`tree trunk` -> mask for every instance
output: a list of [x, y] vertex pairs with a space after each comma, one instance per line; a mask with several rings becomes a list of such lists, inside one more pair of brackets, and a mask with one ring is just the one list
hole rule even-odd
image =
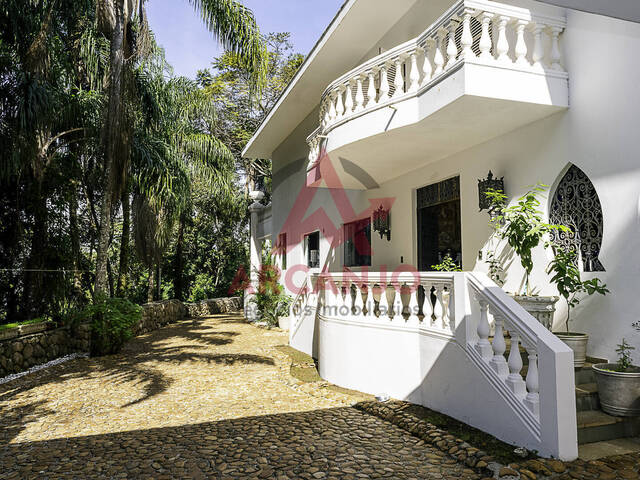
[[153, 302], [155, 278], [155, 272], [156, 270], [154, 265], [153, 265], [149, 267], [148, 292], [147, 293], [147, 302], [149, 303]]
[[115, 173], [113, 169], [116, 154], [119, 150], [118, 146], [122, 139], [123, 101], [124, 46], [126, 22], [124, 15], [124, 0], [114, 0], [115, 25], [111, 33], [109, 91], [109, 96], [107, 116], [104, 126], [105, 150], [104, 167], [104, 182], [103, 201], [101, 206], [96, 265], [95, 295], [106, 294], [108, 288], [107, 267], [108, 253], [111, 225], [112, 199], [115, 186]]
[[162, 269], [160, 264], [159, 262], [156, 266], [156, 291], [155, 300], [161, 300], [162, 298], [161, 291], [161, 287]]
[[174, 297], [180, 301], [184, 301], [184, 284], [183, 280], [184, 278], [183, 274], [184, 264], [183, 258], [184, 248], [184, 236], [185, 220], [182, 214], [179, 219], [178, 229], [178, 233], [174, 263], [174, 277], [173, 281], [174, 287]]
[[73, 189], [69, 203], [69, 214], [70, 232], [72, 255], [73, 279], [73, 285], [74, 295], [78, 296], [82, 294], [81, 277], [81, 254], [78, 223], [78, 216], [77, 212], [78, 208], [78, 202], [77, 189]]
[[119, 261], [119, 267], [116, 291], [118, 296], [123, 296], [128, 284], [128, 265], [130, 246], [131, 214], [130, 216], [131, 207], [129, 193], [126, 189], [121, 198], [123, 217], [123, 221], [121, 241]]

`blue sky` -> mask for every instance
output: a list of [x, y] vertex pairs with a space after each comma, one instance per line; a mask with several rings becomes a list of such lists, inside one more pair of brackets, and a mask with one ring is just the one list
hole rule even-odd
[[[146, 4], [149, 22], [159, 44], [165, 48], [166, 58], [174, 68], [176, 74], [194, 77], [197, 70], [209, 67], [212, 59], [220, 53], [220, 47], [209, 32], [204, 27], [199, 17], [186, 0], [149, 0]], [[338, 11], [344, 0], [244, 0], [243, 3], [253, 11], [263, 33], [288, 31], [292, 33], [292, 39], [297, 52], [307, 54]]]

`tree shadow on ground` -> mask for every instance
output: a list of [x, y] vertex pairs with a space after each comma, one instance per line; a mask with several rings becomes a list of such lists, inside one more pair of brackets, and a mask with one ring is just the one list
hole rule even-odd
[[[443, 478], [429, 475], [430, 461], [427, 455], [431, 449], [418, 445], [420, 440], [384, 421], [348, 407], [330, 409], [242, 418], [188, 425], [105, 434], [101, 435], [7, 445], [0, 447], [0, 460], [6, 472], [17, 472], [20, 478], [37, 464], [40, 478], [116, 478], [125, 471], [129, 478], [283, 478], [319, 478], [312, 473], [325, 471], [330, 478], [352, 478], [351, 472], [384, 472], [386, 478], [400, 479], [413, 478]], [[459, 465], [436, 467], [453, 474], [462, 472]], [[91, 469], [87, 468], [87, 459], [91, 460]], [[29, 455], [19, 455], [27, 450]]]
[[[174, 383], [174, 379], [164, 373], [158, 366], [164, 364], [180, 364], [190, 362], [197, 362], [230, 366], [237, 364], [251, 364], [274, 365], [274, 359], [265, 356], [242, 353], [217, 353], [211, 348], [233, 342], [231, 338], [239, 334], [235, 332], [215, 331], [217, 325], [203, 325], [204, 318], [172, 325], [136, 338], [127, 344], [121, 353], [98, 358], [86, 358], [76, 359], [26, 376], [0, 386], [0, 410], [14, 408], [10, 405], [13, 399], [35, 388], [50, 384], [58, 384], [77, 379], [98, 379], [102, 382], [118, 385], [131, 384], [140, 388], [140, 398], [124, 403], [120, 408], [126, 408], [140, 403], [164, 392]], [[22, 431], [21, 416], [17, 413], [24, 407], [17, 405], [15, 410], [0, 418], [0, 427], [9, 440]], [[55, 413], [41, 405], [29, 414], [43, 417]], [[167, 345], [167, 342], [174, 342], [183, 338], [186, 343], [179, 345]], [[208, 332], [205, 339], [197, 332]]]

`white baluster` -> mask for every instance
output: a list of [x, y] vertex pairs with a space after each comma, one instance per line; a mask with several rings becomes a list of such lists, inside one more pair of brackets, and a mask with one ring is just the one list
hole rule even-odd
[[363, 90], [363, 81], [362, 76], [358, 76], [356, 80], [355, 112], [359, 112], [363, 110], [364, 106], [364, 99], [365, 101]]
[[[443, 291], [443, 325], [450, 327], [451, 331], [454, 331], [456, 325], [452, 321], [450, 308], [453, 303], [453, 284], [447, 284], [446, 287], [446, 295]], [[445, 301], [445, 296], [447, 297]]]
[[424, 56], [423, 69], [422, 73], [423, 75], [422, 82], [422, 86], [426, 85], [431, 80], [432, 76], [432, 71], [433, 71], [431, 63], [429, 56], [431, 42], [428, 39], [425, 43], [423, 50], [424, 50]]
[[479, 44], [479, 48], [481, 53], [479, 58], [489, 60], [493, 58], [491, 54], [492, 42], [490, 31], [490, 25], [493, 18], [493, 14], [483, 12], [481, 20], [482, 26], [482, 31], [480, 40]]
[[404, 324], [404, 319], [402, 314], [403, 312], [403, 306], [401, 296], [401, 287], [402, 287], [400, 283], [396, 283], [392, 285], [394, 291], [394, 295], [392, 311], [393, 309], [393, 323], [400, 323]]
[[347, 83], [345, 95], [345, 115], [348, 116], [353, 112], [354, 106], [354, 102], [352, 90], [352, 85], [351, 81]]
[[388, 286], [385, 282], [381, 282], [380, 285], [381, 290], [379, 304], [379, 318], [382, 320], [388, 320], [392, 315], [389, 307], [387, 295], [387, 290]]
[[348, 312], [346, 306], [346, 302], [344, 293], [344, 289], [345, 283], [341, 281], [335, 283], [338, 289], [337, 296], [337, 304], [336, 317], [342, 317], [347, 316]]
[[398, 57], [395, 61], [395, 73], [394, 84], [395, 90], [393, 96], [395, 98], [402, 96], [404, 93], [404, 80], [403, 57]]
[[367, 300], [366, 309], [367, 307], [366, 316], [370, 319], [375, 319], [375, 301], [374, 297], [373, 284], [368, 282], [366, 286], [367, 290]]
[[551, 67], [553, 70], [562, 71], [564, 70], [561, 64], [561, 52], [559, 46], [559, 35], [564, 30], [560, 27], [550, 27], [551, 37], [551, 51], [550, 53]]
[[497, 25], [498, 33], [497, 31], [496, 54], [496, 60], [505, 62], [510, 60], [508, 56], [509, 47], [509, 43], [507, 37], [507, 25], [509, 21], [509, 17], [505, 16], [499, 16], [497, 20]]
[[434, 306], [434, 314], [436, 318], [436, 327], [444, 329], [447, 327], [446, 313], [446, 309], [444, 301], [444, 285], [438, 284], [435, 287], [436, 302]]
[[409, 315], [407, 323], [416, 326], [420, 324], [418, 315], [419, 311], [418, 294], [418, 289], [419, 283], [416, 282], [416, 285], [408, 286], [409, 292], [409, 304], [408, 302]]
[[446, 52], [447, 54], [448, 60], [444, 69], [447, 70], [453, 66], [456, 63], [457, 59], [458, 52], [455, 40], [455, 32], [458, 25], [458, 20], [452, 19], [448, 27], [448, 39]]
[[328, 115], [329, 120], [328, 123], [330, 125], [337, 119], [337, 115], [336, 106], [334, 95], [335, 94], [331, 93], [327, 96], [327, 101], [329, 102]]
[[335, 117], [339, 120], [343, 117], [345, 113], [345, 109], [343, 99], [343, 94], [344, 94], [342, 85], [337, 89], [336, 106], [336, 111], [337, 117]]
[[377, 93], [375, 83], [375, 72], [372, 70], [368, 72], [368, 73], [367, 102], [364, 108], [374, 107], [377, 103]]
[[418, 53], [417, 51], [413, 51], [410, 56], [410, 62], [411, 68], [409, 80], [410, 79], [409, 93], [410, 92], [414, 93], [418, 91], [420, 84], [420, 72], [418, 67], [418, 63], [417, 59]]
[[354, 312], [354, 316], [361, 318], [364, 316], [364, 305], [362, 288], [362, 284], [359, 282], [354, 284], [355, 286], [355, 293]]
[[488, 302], [483, 299], [477, 299], [480, 306], [480, 316], [477, 327], [478, 340], [476, 347], [482, 358], [488, 361], [492, 358], [492, 347], [488, 339], [490, 332], [490, 326], [488, 320]]
[[491, 365], [500, 378], [506, 379], [509, 373], [509, 369], [504, 354], [506, 350], [506, 343], [504, 337], [504, 331], [503, 327], [504, 323], [504, 317], [498, 313], [493, 313], [495, 329], [494, 337], [492, 345], [493, 349], [493, 357], [490, 362]]
[[433, 77], [437, 76], [443, 72], [444, 61], [444, 57], [442, 52], [442, 48], [443, 38], [442, 31], [440, 31], [435, 39], [435, 44], [434, 61], [435, 69], [433, 73]]
[[462, 21], [463, 27], [462, 35], [460, 40], [462, 51], [461, 55], [465, 59], [475, 58], [475, 54], [472, 49], [473, 42], [473, 38], [471, 30], [471, 22], [472, 14], [473, 10], [469, 9], [465, 9], [463, 13], [463, 17]]
[[380, 69], [380, 94], [378, 102], [380, 103], [386, 101], [389, 97], [390, 87], [388, 79], [387, 69], [387, 65], [383, 65]]
[[534, 39], [534, 44], [532, 56], [533, 64], [535, 66], [542, 66], [542, 62], [544, 58], [544, 48], [542, 34], [544, 29], [546, 28], [545, 25], [537, 23], [538, 24], [532, 24], [532, 32]]
[[345, 304], [347, 308], [349, 317], [353, 317], [355, 316], [354, 311], [354, 304], [352, 282], [347, 280], [346, 285], [346, 289]]
[[431, 283], [423, 284], [424, 291], [425, 297], [425, 301], [423, 305], [423, 312], [424, 316], [423, 322], [425, 322], [425, 325], [434, 326], [436, 318], [435, 306], [432, 300], [431, 295], [433, 286]]
[[516, 27], [516, 33], [517, 39], [514, 52], [516, 57], [516, 64], [521, 65], [528, 65], [528, 62], [526, 58], [527, 52], [527, 45], [525, 39], [524, 33], [528, 22], [523, 20], [518, 20]]
[[510, 331], [511, 336], [510, 351], [508, 360], [509, 374], [506, 381], [507, 384], [511, 389], [515, 395], [523, 397], [526, 395], [526, 385], [520, 373], [523, 367], [523, 363], [519, 347], [519, 334], [514, 331]]
[[539, 378], [537, 352], [533, 346], [526, 345], [529, 360], [526, 381], [527, 395], [525, 399], [525, 403], [534, 414], [534, 415], [539, 416]]

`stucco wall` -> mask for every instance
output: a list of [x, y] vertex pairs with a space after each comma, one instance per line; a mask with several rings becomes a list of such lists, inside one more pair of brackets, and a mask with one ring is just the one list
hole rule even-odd
[[[640, 25], [633, 23], [576, 11], [567, 11], [568, 26], [562, 38], [564, 64], [570, 75], [570, 107], [567, 112], [555, 115], [433, 164], [425, 165], [374, 190], [347, 192], [355, 211], [362, 211], [367, 207], [369, 198], [396, 197], [392, 212], [392, 242], [372, 234], [373, 268], [395, 268], [403, 257], [405, 263], [416, 265], [416, 234], [415, 189], [457, 175], [461, 178], [461, 200], [463, 261], [465, 270], [486, 270], [486, 265], [478, 259], [478, 251], [485, 248], [490, 231], [487, 214], [478, 212], [477, 179], [485, 177], [490, 168], [497, 176], [504, 176], [507, 195], [513, 200], [525, 192], [530, 185], [540, 182], [549, 185], [552, 191], [570, 163], [577, 165], [589, 176], [599, 194], [604, 216], [604, 237], [600, 259], [607, 272], [584, 273], [584, 278], [600, 277], [612, 292], [609, 296], [587, 298], [576, 311], [572, 330], [588, 332], [592, 337], [589, 349], [591, 355], [613, 358], [616, 345], [623, 338], [640, 349], [640, 337], [632, 328], [640, 302], [636, 287], [640, 272], [640, 250], [638, 230], [640, 170], [638, 166], [638, 134], [640, 95], [640, 69], [633, 60], [640, 48]], [[307, 148], [304, 138], [318, 126], [315, 111], [274, 154], [274, 233], [279, 232], [304, 183]], [[535, 254], [534, 283], [542, 295], [555, 293], [544, 270], [550, 258], [550, 254], [539, 249]], [[322, 206], [336, 224], [344, 224], [327, 189], [318, 189], [309, 213]], [[330, 240], [323, 237], [321, 247], [321, 263], [340, 271], [342, 263], [341, 248], [334, 252], [329, 250]], [[523, 272], [516, 258], [508, 270], [506, 291], [516, 291], [522, 283]], [[302, 262], [302, 246], [298, 246], [289, 252], [288, 266]], [[566, 312], [561, 305], [556, 317], [556, 326], [560, 326]], [[300, 160], [298, 169], [284, 168], [296, 160]], [[393, 168], [393, 159], [388, 159], [389, 168]]]

